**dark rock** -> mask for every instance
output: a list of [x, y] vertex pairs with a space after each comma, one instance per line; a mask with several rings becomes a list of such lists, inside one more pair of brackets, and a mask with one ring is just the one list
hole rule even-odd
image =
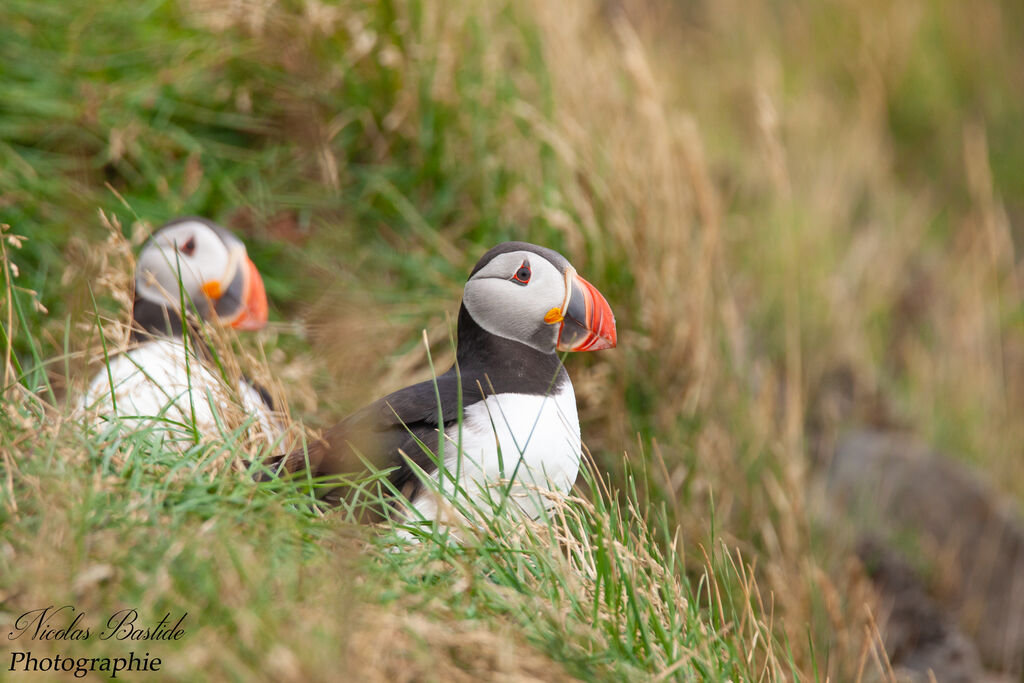
[[913, 568], [891, 547], [876, 538], [867, 537], [859, 543], [857, 552], [878, 594], [878, 620], [887, 653], [901, 680], [930, 681], [929, 672], [941, 683], [974, 683], [983, 677], [984, 673], [977, 650], [973, 643], [928, 595]]
[[[1020, 677], [1024, 674], [1024, 523], [1013, 506], [1004, 502], [995, 490], [958, 463], [932, 451], [912, 437], [892, 432], [863, 430], [841, 439], [828, 472], [828, 489], [835, 501], [875, 540], [865, 546], [865, 566], [871, 571], [872, 546], [879, 561], [877, 587], [892, 603], [896, 619], [889, 628], [895, 650], [890, 652], [895, 662], [899, 656], [908, 667], [919, 658], [932, 662], [945, 661], [953, 668], [952, 658], [970, 659], [955, 634], [968, 633], [986, 667]], [[900, 565], [890, 549], [916, 545], [907, 549], [915, 552], [928, 572], [931, 597], [908, 565]], [[928, 649], [943, 643], [941, 655]], [[950, 623], [942, 622], [946, 613], [954, 620]], [[939, 676], [938, 680], [969, 680]]]

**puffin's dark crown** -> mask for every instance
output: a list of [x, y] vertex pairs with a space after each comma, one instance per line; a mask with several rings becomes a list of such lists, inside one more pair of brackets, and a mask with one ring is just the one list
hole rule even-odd
[[472, 270], [469, 277], [471, 278], [480, 270], [496, 257], [502, 254], [518, 251], [525, 251], [537, 254], [551, 262], [560, 272], [564, 273], [566, 268], [570, 266], [569, 261], [555, 250], [530, 243], [518, 241], [511, 241], [498, 244], [490, 249], [481, 257]]

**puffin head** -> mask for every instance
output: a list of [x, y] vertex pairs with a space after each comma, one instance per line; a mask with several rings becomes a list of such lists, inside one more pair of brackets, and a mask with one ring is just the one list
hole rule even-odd
[[147, 300], [175, 311], [180, 311], [179, 272], [181, 287], [202, 318], [227, 324], [237, 329], [254, 330], [264, 327], [267, 321], [268, 307], [264, 286], [257, 268], [249, 258], [244, 244], [224, 228], [203, 218], [189, 217], [174, 220], [161, 227], [149, 240], [140, 253], [136, 269], [135, 282], [136, 297]]
[[579, 275], [567, 259], [554, 250], [524, 242], [507, 242], [498, 245], [488, 251], [475, 266], [465, 287], [462, 306], [482, 329], [491, 334], [525, 344], [546, 354], [561, 351], [592, 351], [616, 347], [616, 330], [613, 313], [607, 301], [596, 288]]

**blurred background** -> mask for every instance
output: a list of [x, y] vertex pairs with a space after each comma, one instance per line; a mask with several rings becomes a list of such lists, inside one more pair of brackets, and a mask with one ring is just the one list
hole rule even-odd
[[[112, 274], [130, 269], [110, 245], [111, 225], [137, 247], [152, 228], [182, 213], [214, 218], [244, 238], [266, 281], [273, 325], [260, 338], [296, 416], [317, 427], [430, 372], [420, 330], [426, 330], [437, 366], [451, 359], [449, 333], [467, 272], [484, 251], [501, 240], [525, 239], [558, 249], [609, 298], [620, 328], [618, 350], [567, 360], [578, 394], [584, 439], [611, 483], [634, 482], [644, 503], [661, 508], [691, 548], [723, 541], [744, 553], [789, 643], [796, 671], [850, 679], [864, 661], [865, 585], [871, 584], [893, 625], [883, 629], [894, 665], [916, 670], [923, 645], [961, 653], [967, 681], [998, 672], [1020, 681], [1024, 657], [1024, 267], [1024, 4], [1010, 0], [938, 1], [605, 0], [492, 2], [260, 0], [5, 1], [0, 13], [0, 221], [28, 239], [16, 255], [18, 287], [36, 292], [43, 307], [3, 320], [18, 359], [92, 348], [90, 285], [103, 315], [124, 315]], [[952, 667], [943, 650], [930, 666]], [[899, 480], [885, 497], [878, 482]], [[964, 550], [963, 541], [995, 537]]]

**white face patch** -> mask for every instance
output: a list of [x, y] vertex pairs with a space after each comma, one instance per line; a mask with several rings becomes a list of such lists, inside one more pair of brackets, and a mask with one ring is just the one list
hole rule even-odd
[[[527, 251], [516, 251], [498, 255], [471, 278], [466, 285], [463, 298], [463, 304], [476, 323], [489, 333], [528, 345], [544, 353], [554, 353], [559, 325], [546, 323], [543, 318], [553, 308], [561, 308], [566, 296], [565, 276], [553, 264], [541, 255]], [[514, 279], [525, 263], [530, 268], [528, 281], [525, 285]]]
[[[140, 253], [136, 271], [136, 293], [149, 300], [167, 305], [174, 310], [180, 310], [178, 276], [180, 270], [182, 287], [187, 297], [197, 304], [205, 299], [201, 285], [215, 279], [226, 288], [245, 254], [228, 248], [218, 234], [210, 227], [198, 221], [185, 221], [164, 228], [157, 232]], [[207, 307], [199, 305], [199, 311], [205, 315]]]

